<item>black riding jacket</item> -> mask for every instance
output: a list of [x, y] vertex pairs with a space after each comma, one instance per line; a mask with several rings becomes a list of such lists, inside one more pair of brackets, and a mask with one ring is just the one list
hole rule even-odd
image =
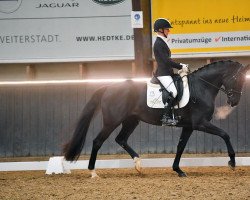
[[182, 65], [179, 64], [181, 63], [174, 62], [171, 58], [171, 52], [168, 46], [161, 37], [157, 37], [153, 48], [154, 54], [157, 64], [156, 76], [171, 76], [174, 74], [173, 69], [174, 68], [178, 69], [182, 69]]

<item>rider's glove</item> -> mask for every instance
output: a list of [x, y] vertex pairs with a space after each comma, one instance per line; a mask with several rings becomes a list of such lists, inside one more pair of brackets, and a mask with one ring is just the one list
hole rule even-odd
[[180, 63], [181, 66], [182, 64], [182, 68], [183, 72], [188, 73], [189, 73], [189, 69], [187, 64]]

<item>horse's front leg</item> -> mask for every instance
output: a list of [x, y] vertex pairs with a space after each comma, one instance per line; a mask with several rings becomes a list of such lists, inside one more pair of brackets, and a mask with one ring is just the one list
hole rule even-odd
[[177, 151], [173, 165], [173, 170], [178, 173], [178, 176], [181, 177], [186, 177], [185, 171], [184, 173], [179, 167], [179, 163], [183, 152], [187, 143], [187, 142], [191, 135], [193, 131], [193, 129], [191, 128], [183, 128], [182, 131], [179, 141], [178, 145], [177, 146]]
[[233, 170], [234, 170], [236, 166], [235, 157], [235, 152], [230, 141], [230, 136], [223, 130], [215, 126], [209, 122], [207, 121], [206, 121], [202, 123], [203, 124], [196, 129], [198, 130], [209, 133], [215, 135], [219, 136], [220, 137], [225, 141], [227, 147], [229, 158], [230, 156], [230, 161], [228, 163], [229, 167]]

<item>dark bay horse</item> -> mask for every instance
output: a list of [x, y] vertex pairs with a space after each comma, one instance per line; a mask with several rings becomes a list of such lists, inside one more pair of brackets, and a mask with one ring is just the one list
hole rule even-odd
[[[95, 172], [95, 164], [98, 151], [104, 142], [117, 127], [122, 124], [121, 130], [115, 140], [120, 146], [126, 150], [136, 163], [136, 167], [138, 171], [140, 170], [139, 155], [128, 145], [127, 140], [134, 130], [140, 121], [155, 125], [161, 126], [161, 120], [164, 109], [153, 109], [148, 107], [146, 103], [146, 83], [139, 83], [131, 81], [126, 82], [103, 87], [96, 91], [84, 108], [76, 127], [72, 138], [64, 147], [63, 152], [66, 160], [71, 161], [77, 160], [80, 155], [83, 148], [87, 132], [92, 118], [96, 110], [100, 108], [103, 115], [103, 127], [96, 138], [94, 140], [88, 168], [91, 172], [93, 177], [97, 176]], [[215, 99], [220, 89], [227, 95], [227, 102], [231, 107], [235, 106], [239, 103], [243, 86], [245, 81], [246, 72], [250, 69], [250, 65], [243, 67], [240, 63], [231, 61], [221, 61], [209, 64], [188, 75], [191, 97], [196, 101], [190, 101], [185, 107], [178, 110], [178, 114], [182, 117], [177, 126], [183, 127], [177, 148], [177, 152], [173, 165], [173, 170], [182, 177], [187, 175], [182, 171], [179, 166], [180, 159], [189, 138], [194, 130], [202, 131], [210, 134], [219, 136], [225, 141], [230, 159], [228, 163], [231, 168], [235, 168], [235, 153], [231, 143], [229, 135], [223, 130], [210, 123], [214, 112]]]

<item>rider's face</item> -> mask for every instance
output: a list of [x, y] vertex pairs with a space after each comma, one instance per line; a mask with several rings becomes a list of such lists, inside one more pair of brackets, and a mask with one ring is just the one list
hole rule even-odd
[[164, 33], [167, 37], [170, 31], [170, 29], [166, 28], [168, 29], [164, 29]]

